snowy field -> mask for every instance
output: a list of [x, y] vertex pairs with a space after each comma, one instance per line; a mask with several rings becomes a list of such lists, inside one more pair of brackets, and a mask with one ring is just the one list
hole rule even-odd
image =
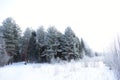
[[89, 60], [90, 61], [85, 60], [77, 62], [72, 61], [68, 63], [69, 62], [64, 62], [53, 64], [30, 64], [24, 65], [24, 63], [23, 62], [17, 63], [12, 64], [14, 65], [10, 65], [0, 68], [0, 80], [115, 80], [114, 77], [112, 70], [108, 70], [110, 69], [104, 65], [102, 61], [98, 60], [93, 60], [95, 61]]

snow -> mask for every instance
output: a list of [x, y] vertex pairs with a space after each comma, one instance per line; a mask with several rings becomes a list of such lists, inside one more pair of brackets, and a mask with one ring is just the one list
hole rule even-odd
[[[0, 80], [115, 80], [112, 70], [109, 70], [109, 68], [105, 66], [105, 64], [100, 60], [95, 59], [91, 59], [85, 58], [84, 60], [78, 61], [77, 62], [73, 61], [69, 62], [70, 63], [66, 62], [62, 62], [53, 64], [46, 64], [48, 63], [40, 64], [36, 64], [32, 63], [30, 64], [24, 65], [24, 62], [15, 63], [11, 65], [10, 65], [0, 68]], [[87, 61], [88, 60], [90, 61]]]

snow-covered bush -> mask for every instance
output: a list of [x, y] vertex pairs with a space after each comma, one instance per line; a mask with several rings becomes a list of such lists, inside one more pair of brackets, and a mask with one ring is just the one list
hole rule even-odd
[[115, 40], [113, 47], [112, 45], [112, 48], [110, 52], [107, 53], [109, 54], [105, 54], [105, 61], [106, 65], [110, 67], [109, 69], [112, 69], [114, 72], [115, 76], [117, 80], [120, 80], [120, 40], [118, 37], [116, 42]]

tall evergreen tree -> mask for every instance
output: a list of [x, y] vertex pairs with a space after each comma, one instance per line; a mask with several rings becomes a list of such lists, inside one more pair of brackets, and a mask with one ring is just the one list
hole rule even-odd
[[27, 55], [28, 50], [28, 46], [30, 38], [32, 33], [32, 29], [28, 28], [27, 27], [22, 37], [22, 39], [21, 44], [22, 42], [21, 47], [21, 54], [22, 60], [28, 62], [28, 53]]
[[14, 57], [14, 61], [16, 62], [21, 61], [20, 49], [21, 43], [22, 45], [21, 40], [21, 29], [20, 28], [17, 24], [14, 26], [13, 27], [14, 40], [15, 42], [14, 43], [15, 47], [15, 51], [16, 55]]
[[36, 33], [37, 32], [33, 31], [29, 41], [28, 48], [28, 58], [30, 62], [37, 62], [38, 61], [38, 57], [39, 57], [38, 53], [36, 49]]
[[43, 52], [45, 51], [46, 47], [45, 43], [45, 39], [46, 33], [43, 26], [42, 26], [38, 28], [36, 33], [37, 35], [37, 49], [39, 56], [38, 60], [39, 58], [39, 62], [45, 62], [45, 60], [43, 56]]
[[57, 55], [57, 51], [60, 49], [58, 48], [60, 44], [58, 38], [59, 40], [59, 38], [62, 34], [58, 31], [57, 30], [55, 27], [49, 27], [47, 31], [47, 36], [46, 34], [45, 40], [47, 47], [46, 52], [45, 52], [47, 57], [47, 61], [50, 62], [55, 59], [55, 55]]
[[3, 30], [1, 29], [2, 27], [0, 25], [0, 66], [3, 66], [8, 63], [8, 62], [10, 58], [7, 54], [6, 51], [5, 47], [5, 43], [4, 39]]
[[92, 57], [96, 54], [93, 52], [92, 51], [88, 45], [87, 45], [83, 39], [81, 39], [81, 44], [84, 55], [91, 57]]
[[3, 34], [5, 38], [6, 49], [7, 53], [11, 56], [14, 56], [19, 54], [19, 50], [18, 46], [19, 48], [19, 43], [20, 33], [21, 31], [19, 27], [12, 18], [8, 17], [10, 18], [6, 18], [3, 22], [3, 27], [2, 25], [3, 29]]
[[63, 52], [63, 56], [64, 55], [66, 59], [70, 60], [71, 59], [75, 59], [80, 57], [80, 42], [78, 38], [77, 38], [75, 34], [70, 27], [67, 27], [65, 31], [65, 33], [63, 37], [62, 36], [63, 45], [62, 43], [63, 49], [62, 47]]
[[84, 55], [83, 51], [83, 47], [80, 40], [79, 39], [78, 37], [78, 44], [77, 42], [78, 46], [79, 51], [78, 49], [79, 52], [79, 56], [77, 56], [81, 59], [82, 59]]

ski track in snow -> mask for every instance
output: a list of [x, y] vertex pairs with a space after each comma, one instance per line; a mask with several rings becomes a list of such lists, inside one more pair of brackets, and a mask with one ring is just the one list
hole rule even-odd
[[72, 61], [68, 63], [67, 62], [63, 62], [54, 64], [44, 64], [46, 63], [42, 64], [30, 64], [24, 65], [24, 63], [23, 62], [17, 63], [12, 64], [14, 65], [10, 65], [0, 68], [0, 80], [115, 80], [114, 77], [112, 70], [108, 70], [110, 69], [104, 65], [102, 61], [88, 61], [84, 60], [86, 61], [78, 61], [76, 62]]

